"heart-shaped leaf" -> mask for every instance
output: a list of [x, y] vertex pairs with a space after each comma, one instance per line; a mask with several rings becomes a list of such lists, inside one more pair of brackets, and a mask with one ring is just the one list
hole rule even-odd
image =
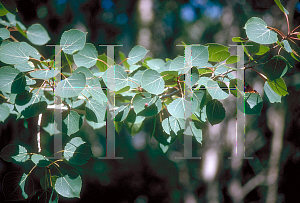
[[141, 82], [141, 87], [147, 91], [148, 92], [152, 94], [156, 94], [157, 95], [163, 93], [164, 89], [164, 85], [165, 85], [164, 81], [160, 74], [156, 71], [155, 70], [147, 69], [143, 74]]
[[95, 65], [97, 61], [98, 55], [97, 51], [94, 45], [90, 43], [86, 43], [83, 49], [81, 50], [73, 56], [75, 62], [78, 67], [83, 66], [87, 68], [89, 68]]
[[252, 17], [247, 21], [245, 25], [246, 33], [249, 39], [250, 40], [257, 43], [262, 44], [270, 44], [275, 43], [278, 41], [277, 34], [273, 31], [267, 28], [267, 24], [261, 19], [257, 17]]
[[45, 45], [50, 39], [50, 38], [47, 31], [42, 25], [38, 24], [34, 24], [30, 26], [27, 31], [27, 37], [33, 44], [38, 45]]
[[79, 30], [72, 29], [68, 31], [66, 31], [64, 32], [61, 37], [60, 44], [61, 47], [64, 52], [71, 55], [83, 49], [85, 45], [87, 33], [83, 32]]
[[225, 117], [225, 110], [221, 102], [215, 99], [214, 99], [210, 101], [209, 101], [206, 106], [206, 112], [207, 118], [211, 125], [214, 125], [219, 123], [223, 121]]
[[68, 174], [58, 178], [57, 179], [54, 187], [57, 192], [61, 195], [65, 197], [71, 198], [76, 197], [80, 198], [80, 194], [82, 186], [82, 182], [81, 177], [77, 172], [73, 171], [72, 171]]
[[148, 52], [148, 50], [142, 46], [138, 45], [134, 47], [133, 47], [131, 51], [129, 53], [128, 57], [127, 62], [130, 66], [136, 63], [145, 57], [145, 56]]
[[71, 163], [76, 165], [80, 165], [84, 164], [88, 161], [92, 154], [90, 146], [88, 146], [80, 137], [77, 137], [73, 138], [68, 142], [64, 148], [64, 152], [63, 154], [65, 159]]
[[6, 161], [9, 162], [24, 162], [28, 160], [29, 158], [28, 152], [27, 152], [26, 148], [20, 145], [11, 144], [4, 147], [1, 152], [1, 158]]
[[75, 97], [79, 95], [85, 87], [86, 83], [86, 78], [84, 74], [80, 72], [75, 74], [74, 74], [70, 77], [63, 80], [58, 83], [56, 88], [55, 90], [55, 94], [63, 98]]

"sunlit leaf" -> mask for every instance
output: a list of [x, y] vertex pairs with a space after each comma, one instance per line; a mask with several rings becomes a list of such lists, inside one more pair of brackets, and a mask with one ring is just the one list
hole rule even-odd
[[7, 45], [1, 47], [0, 52], [0, 59], [3, 63], [10, 64], [18, 64], [23, 63], [29, 60], [29, 55], [23, 47], [22, 47], [20, 42], [13, 42], [6, 44]]
[[86, 43], [83, 49], [81, 50], [77, 53], [73, 55], [74, 61], [78, 67], [82, 66], [88, 68], [89, 68], [95, 65], [97, 61], [98, 55], [97, 51], [94, 45], [90, 43]]
[[1, 158], [6, 161], [9, 162], [24, 162], [28, 160], [29, 158], [28, 152], [27, 152], [26, 148], [20, 145], [11, 144], [4, 147], [1, 152]]
[[267, 28], [267, 24], [261, 19], [257, 17], [252, 17], [247, 21], [245, 25], [246, 33], [249, 39], [250, 40], [257, 43], [262, 44], [270, 44], [275, 43], [278, 41], [277, 34], [273, 31]]
[[265, 82], [264, 87], [264, 91], [266, 95], [270, 102], [271, 103], [279, 102], [280, 104], [281, 100], [281, 96], [277, 94], [277, 93], [273, 91], [268, 82]]
[[66, 31], [64, 32], [61, 37], [60, 44], [61, 47], [64, 52], [71, 55], [83, 49], [86, 41], [86, 35], [88, 34], [79, 30], [72, 29], [68, 31]]
[[80, 198], [80, 194], [82, 186], [82, 181], [80, 176], [77, 172], [73, 171], [70, 172], [70, 173], [61, 177], [60, 177], [56, 180], [54, 188], [59, 194], [65, 197], [71, 198], [76, 197]]
[[86, 83], [86, 78], [84, 74], [84, 73], [79, 72], [79, 73], [74, 74], [68, 78], [66, 78], [58, 83], [56, 88], [54, 93], [63, 98], [73, 97], [78, 96], [85, 87]]
[[161, 94], [164, 90], [164, 88], [165, 84], [163, 79], [160, 74], [156, 71], [155, 70], [147, 69], [143, 74], [141, 82], [141, 87], [147, 91], [148, 92], [152, 94]]
[[8, 29], [4, 28], [0, 28], [0, 36], [2, 39], [3, 40], [4, 40], [10, 37], [10, 33]]
[[47, 31], [42, 25], [38, 24], [32, 24], [28, 29], [26, 33], [27, 35], [28, 40], [32, 43], [36, 45], [45, 45], [50, 39], [50, 38]]
[[7, 105], [3, 104], [0, 104], [0, 122], [4, 122], [9, 115], [10, 113], [10, 109]]
[[129, 53], [128, 57], [127, 62], [130, 66], [136, 63], [145, 57], [145, 56], [148, 52], [148, 50], [142, 46], [138, 45], [134, 47], [133, 47]]
[[90, 146], [88, 146], [80, 137], [77, 137], [73, 138], [68, 142], [64, 148], [64, 152], [63, 154], [65, 159], [71, 163], [76, 165], [80, 165], [84, 164], [88, 161], [92, 154]]

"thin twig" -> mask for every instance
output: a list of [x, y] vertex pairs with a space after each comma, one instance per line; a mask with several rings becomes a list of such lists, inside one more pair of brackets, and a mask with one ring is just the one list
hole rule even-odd
[[181, 90], [179, 89], [177, 90], [176, 90], [171, 93], [164, 95], [163, 95], [159, 98], [162, 99], [169, 97], [171, 98], [171, 96], [172, 96], [179, 92]]
[[20, 42], [18, 40], [11, 35], [10, 34], [10, 38], [14, 40], [16, 42]]
[[41, 139], [40, 134], [41, 126], [42, 114], [43, 113], [39, 114], [38, 123], [37, 129], [38, 131], [37, 135], [37, 139], [38, 153], [41, 153]]
[[290, 28], [288, 16], [285, 12], [285, 16], [287, 21], [288, 31], [288, 36], [290, 33]]

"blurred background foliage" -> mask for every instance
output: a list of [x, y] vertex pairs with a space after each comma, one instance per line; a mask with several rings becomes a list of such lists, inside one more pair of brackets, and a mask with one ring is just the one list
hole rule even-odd
[[[264, 107], [260, 116], [246, 116], [246, 155], [254, 158], [238, 163], [242, 166], [236, 170], [234, 161], [228, 159], [232, 151], [231, 140], [235, 138], [235, 98], [229, 98], [224, 101], [227, 117], [222, 123], [212, 127], [206, 124], [203, 131], [203, 145], [198, 144], [195, 139], [193, 148], [194, 156], [201, 156], [202, 160], [174, 160], [174, 156], [183, 156], [183, 145], [179, 140], [172, 144], [166, 154], [161, 151], [155, 138], [149, 138], [149, 125], [146, 121], [144, 130], [132, 138], [123, 125], [116, 137], [116, 156], [125, 158], [121, 160], [100, 160], [92, 158], [86, 165], [82, 166], [83, 188], [80, 199], [71, 199], [61, 198], [59, 202], [133, 202], [137, 203], [184, 202], [188, 203], [201, 202], [234, 202], [240, 194], [245, 202], [266, 202], [269, 183], [265, 174], [260, 178], [257, 174], [267, 168], [271, 157], [272, 137], [274, 133], [272, 126], [272, 111], [281, 110], [283, 122], [279, 123], [284, 129], [283, 147], [280, 159], [278, 185], [277, 202], [298, 202], [300, 186], [300, 107], [300, 95], [299, 90], [300, 84], [299, 63], [295, 65], [285, 77], [289, 93], [280, 104], [270, 104], [264, 97]], [[149, 56], [156, 58], [174, 58], [178, 55], [183, 55], [183, 48], [176, 46], [183, 43], [192, 44], [220, 43], [227, 46], [233, 44], [231, 37], [246, 37], [243, 27], [246, 21], [253, 16], [261, 17], [269, 26], [278, 28], [286, 33], [287, 27], [285, 17], [272, 0], [181, 0], [177, 1], [167, 0], [160, 1], [156, 0], [86, 0], [15, 0], [18, 10], [17, 17], [27, 27], [34, 23], [40, 23], [48, 30], [51, 40], [48, 44], [58, 44], [61, 35], [64, 31], [74, 28], [89, 32], [86, 41], [95, 44], [121, 44], [124, 46], [116, 49], [116, 54], [119, 49], [127, 54], [134, 45], [141, 45], [150, 50]], [[12, 114], [6, 122], [0, 124], [0, 149], [10, 143], [21, 143], [34, 152], [36, 146], [35, 141], [37, 118], [17, 121]], [[80, 131], [73, 136], [81, 136], [90, 143], [95, 156], [105, 156], [105, 129], [94, 130], [85, 123]], [[292, 29], [300, 24], [300, 3], [295, 0], [285, 0], [281, 3], [288, 9]], [[32, 166], [11, 164], [0, 160], [0, 181], [8, 171], [24, 169], [29, 171]], [[246, 80], [263, 96], [263, 82], [254, 72], [246, 72]], [[53, 147], [53, 142], [47, 132], [42, 132], [42, 148]], [[44, 56], [50, 57], [54, 51], [48, 47], [44, 46], [38, 48]], [[250, 180], [255, 177], [262, 182], [260, 186], [252, 188]], [[250, 190], [243, 194], [240, 185], [249, 186]], [[33, 174], [38, 178], [44, 175], [36, 170]], [[98, 47], [98, 53], [105, 53], [105, 48]], [[22, 36], [16, 33], [15, 37], [20, 40], [24, 40]], [[234, 53], [236, 48], [229, 48]], [[0, 199], [4, 198], [1, 192]], [[156, 131], [156, 137], [160, 136]]]

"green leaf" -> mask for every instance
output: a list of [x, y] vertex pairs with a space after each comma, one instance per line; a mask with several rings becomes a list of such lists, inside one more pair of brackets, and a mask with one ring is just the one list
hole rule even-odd
[[208, 62], [209, 56], [208, 47], [206, 46], [200, 45], [198, 46], [192, 46], [191, 51], [192, 49], [192, 64], [193, 66], [197, 66], [200, 67], [204, 65]]
[[193, 93], [193, 101], [194, 103], [196, 99], [197, 101], [197, 106], [196, 111], [202, 109], [204, 106], [206, 98], [206, 90], [194, 90]]
[[34, 194], [34, 184], [33, 180], [29, 177], [27, 176], [30, 174], [26, 174], [21, 172], [16, 171], [12, 171], [5, 175], [3, 179], [3, 183], [2, 187], [3, 191], [6, 201], [18, 201], [26, 199]]
[[207, 77], [200, 77], [199, 81], [198, 79], [198, 84], [197, 88], [202, 87], [200, 86], [205, 86], [206, 88], [207, 84], [207, 81], [211, 79]]
[[263, 101], [261, 97], [258, 93], [245, 93], [244, 100], [241, 96], [237, 102], [237, 106], [240, 111], [246, 114], [251, 115], [256, 115], [254, 114], [260, 115], [260, 113], [262, 109], [263, 105]]
[[59, 194], [65, 197], [71, 198], [76, 197], [80, 198], [80, 194], [82, 186], [82, 181], [80, 176], [77, 172], [73, 171], [70, 172], [70, 173], [61, 177], [60, 177], [56, 180], [54, 188]]
[[[140, 93], [135, 95], [132, 102], [133, 104], [134, 110], [138, 116], [143, 116], [147, 117], [156, 115], [157, 114], [161, 111], [162, 107], [162, 105], [161, 101], [158, 96], [152, 96], [151, 98], [151, 95], [146, 93]], [[148, 105], [146, 106], [145, 104], [147, 103]]]
[[0, 16], [5, 16], [8, 12], [6, 8], [1, 4], [3, 3], [0, 3]]
[[225, 116], [225, 110], [221, 102], [215, 99], [214, 99], [210, 101], [209, 101], [206, 106], [206, 110], [207, 118], [211, 125], [214, 125], [219, 123], [224, 120]]
[[270, 48], [264, 45], [260, 45], [259, 50], [259, 51], [254, 54], [257, 55], [263, 55], [269, 51], [270, 49]]
[[30, 61], [28, 61], [23, 63], [15, 65], [15, 68], [21, 71], [22, 72], [26, 72], [34, 70], [35, 68], [34, 64]]
[[16, 23], [17, 30], [20, 32], [18, 33], [20, 33], [25, 37], [27, 38], [27, 35], [26, 34], [18, 23]]
[[[115, 62], [113, 61], [114, 60], [108, 57], [104, 54], [103, 55], [99, 55], [98, 58], [100, 60], [97, 60], [96, 65], [102, 73], [103, 72], [107, 70], [107, 65], [105, 64], [108, 64], [110, 62], [111, 64], [115, 64]], [[105, 63], [103, 63], [104, 61]]]
[[4, 40], [10, 37], [10, 33], [8, 29], [4, 28], [0, 28], [0, 37]]
[[222, 75], [227, 77], [221, 77], [222, 79], [222, 81], [227, 82], [229, 82], [230, 79], [235, 79], [235, 77], [231, 72], [229, 73], [227, 72], [231, 69], [232, 70], [233, 68], [223, 65], [221, 65], [217, 67], [214, 72], [214, 75]]
[[209, 57], [209, 61], [214, 62], [220, 62], [225, 60], [230, 56], [230, 52], [227, 50], [230, 48], [219, 44], [211, 43], [208, 44], [206, 44], [208, 47]]
[[246, 33], [249, 39], [250, 40], [257, 43], [262, 44], [270, 44], [275, 43], [278, 41], [277, 34], [273, 31], [267, 28], [267, 24], [261, 19], [256, 17], [252, 17], [247, 21], [245, 25]]
[[2, 5], [11, 13], [16, 13], [17, 9], [15, 2], [12, 0], [1, 0]]
[[269, 82], [265, 82], [264, 87], [264, 91], [266, 95], [270, 102], [271, 103], [279, 102], [280, 104], [281, 100], [281, 96], [279, 95], [275, 92], [274, 92], [268, 83]]
[[151, 69], [159, 71], [161, 68], [165, 66], [165, 62], [161, 59], [151, 59], [153, 60], [149, 60], [146, 62], [147, 64]]
[[0, 122], [4, 122], [9, 115], [10, 113], [10, 109], [7, 105], [3, 104], [0, 104]]
[[163, 153], [166, 153], [169, 148], [168, 144], [167, 146], [166, 146], [160, 143], [159, 142], [159, 146]]
[[85, 74], [87, 84], [94, 79], [94, 77], [92, 73], [88, 68], [81, 66], [74, 70], [73, 74], [81, 72]]
[[37, 102], [32, 104], [20, 113], [26, 118], [28, 118], [36, 116], [44, 112], [45, 110], [46, 112], [47, 106], [47, 102], [45, 101], [39, 101], [41, 102]]
[[[70, 77], [63, 80], [58, 83], [56, 88], [54, 93], [63, 98], [75, 97], [78, 96], [85, 87], [86, 83], [86, 78], [84, 74], [84, 73], [79, 72], [79, 73], [74, 74]], [[61, 91], [57, 91], [58, 88]]]
[[27, 91], [25, 91], [17, 95], [15, 102], [15, 106], [18, 112], [22, 114], [25, 118], [33, 117], [39, 114], [44, 112], [47, 108], [47, 102], [45, 101], [40, 101], [40, 97], [37, 93], [38, 90], [34, 90], [31, 94]]
[[137, 116], [134, 110], [130, 110], [126, 120], [126, 127], [130, 135], [134, 136], [134, 135], [138, 133], [144, 128], [144, 124], [143, 122], [145, 118], [146, 117], [141, 116]]
[[79, 30], [72, 29], [68, 31], [66, 31], [64, 32], [61, 37], [60, 44], [62, 48], [62, 49], [66, 54], [70, 54], [71, 55], [83, 49], [85, 45], [87, 33], [83, 32]]
[[248, 39], [244, 39], [240, 37], [233, 37], [232, 40], [232, 42], [243, 42], [248, 41]]
[[172, 71], [179, 71], [177, 72], [181, 74], [182, 72], [183, 74], [184, 66], [185, 68], [184, 63], [185, 60], [183, 56], [179, 56], [175, 58], [170, 64], [169, 70]]
[[38, 166], [41, 167], [45, 167], [49, 165], [50, 165], [51, 162], [44, 156], [40, 154], [34, 154], [31, 156], [31, 160]]
[[77, 53], [73, 55], [74, 61], [78, 67], [83, 66], [87, 68], [89, 68], [95, 65], [97, 61], [98, 55], [97, 51], [94, 45], [90, 43], [86, 43], [83, 49], [81, 50]]
[[192, 132], [194, 136], [198, 143], [202, 144], [202, 129], [198, 128], [192, 120], [190, 123], [190, 124]]
[[191, 82], [191, 86], [195, 85], [198, 81], [199, 79], [199, 73], [197, 68], [196, 67], [192, 67], [191, 74], [192, 75]]
[[287, 64], [286, 65], [286, 60], [282, 56], [278, 55], [271, 58], [268, 62], [264, 64], [263, 69], [263, 71], [266, 76], [269, 80], [274, 80], [280, 77], [282, 74]]
[[26, 149], [26, 148], [20, 145], [11, 144], [4, 147], [1, 152], [1, 158], [7, 162], [24, 162], [28, 160], [30, 158]]
[[43, 80], [47, 79], [52, 78], [55, 76], [55, 71], [54, 69], [48, 70], [50, 69], [42, 70], [38, 69], [34, 71], [29, 73], [31, 77], [38, 79], [43, 79]]
[[123, 52], [119, 51], [119, 56], [122, 63], [123, 60], [123, 63], [125, 67], [125, 68], [129, 69], [130, 65], [128, 63], [125, 59], [126, 59], [125, 54]]
[[226, 61], [226, 64], [233, 64], [238, 62], [239, 60], [240, 62], [240, 57], [236, 55], [234, 55], [230, 56]]
[[0, 89], [2, 92], [11, 93], [12, 84], [20, 72], [18, 69], [12, 68], [8, 66], [5, 66], [0, 68]]
[[269, 81], [269, 79], [267, 82], [272, 90], [277, 94], [280, 96], [284, 96], [288, 94], [287, 88], [285, 83], [283, 79], [281, 78], [279, 78], [273, 81]]
[[165, 84], [163, 79], [160, 74], [156, 71], [155, 70], [147, 69], [143, 74], [141, 81], [141, 87], [147, 91], [148, 92], [152, 94], [156, 94], [157, 95], [163, 93]]
[[[20, 28], [24, 30], [26, 30], [26, 28], [21, 22], [16, 20], [16, 15], [15, 15], [11, 13], [7, 13], [6, 18], [7, 16], [7, 18], [10, 23], [7, 25], [5, 26], [13, 27], [11, 26], [16, 26], [16, 24], [19, 24]], [[5, 24], [7, 23], [3, 23], [3, 25]]]
[[21, 42], [21, 46], [25, 52], [27, 54], [33, 58], [40, 60], [41, 56], [37, 49], [33, 47], [27, 43], [25, 42]]
[[292, 49], [288, 41], [287, 40], [283, 40], [282, 42], [284, 46], [284, 48], [287, 52], [291, 53], [292, 51]]
[[89, 120], [98, 123], [103, 121], [105, 117], [106, 107], [106, 103], [100, 103], [95, 100], [93, 98], [86, 102], [86, 116], [87, 120]]
[[130, 105], [126, 105], [126, 106], [123, 105], [119, 107], [115, 112], [115, 116], [114, 121], [118, 122], [122, 121], [121, 122], [125, 120], [127, 117], [130, 110]]
[[207, 81], [207, 86], [206, 84], [207, 90], [213, 99], [217, 99], [220, 100], [225, 99], [229, 96], [229, 92], [228, 88], [225, 83], [220, 83], [220, 84], [216, 81], [210, 79], [210, 80]]
[[255, 53], [259, 52], [260, 46], [261, 45], [255, 42], [250, 42], [246, 43], [246, 46], [245, 46], [249, 53], [250, 51], [251, 55], [255, 54]]
[[[83, 121], [82, 122], [82, 117], [76, 112], [72, 110], [71, 111], [67, 111], [63, 112], [62, 130], [63, 133], [68, 135], [69, 136], [77, 132], [81, 128]], [[60, 125], [59, 123], [58, 125]]]
[[25, 89], [26, 83], [26, 79], [24, 73], [20, 72], [14, 79], [11, 86], [11, 93], [13, 94], [17, 94], [23, 92]]
[[36, 81], [27, 76], [25, 76], [26, 80], [26, 82], [27, 86], [28, 86], [36, 84]]
[[[127, 86], [128, 86], [128, 81], [127, 74], [122, 66], [118, 65], [113, 66], [115, 67], [111, 67], [109, 68], [112, 69], [114, 68], [114, 74], [115, 72], [114, 79], [115, 81], [114, 86], [115, 84], [114, 89], [106, 80], [106, 84], [108, 84], [108, 88], [115, 90], [113, 91], [118, 91]], [[107, 76], [107, 80], [109, 80], [113, 79], [113, 76], [109, 76], [108, 78]], [[107, 71], [106, 72], [107, 74]]]
[[229, 86], [231, 94], [235, 96], [236, 98], [237, 96], [237, 79], [231, 79], [230, 82]]
[[10, 64], [18, 64], [23, 63], [29, 60], [29, 55], [23, 47], [22, 47], [20, 42], [13, 42], [6, 44], [7, 45], [1, 47], [0, 52], [0, 59], [3, 63]]
[[[174, 138], [178, 135], [180, 135], [184, 132], [185, 126], [185, 120], [180, 118], [176, 118], [172, 116], [169, 117], [164, 119], [161, 124], [163, 129], [165, 133], [172, 136], [172, 138]], [[171, 140], [168, 141], [169, 140], [158, 139], [159, 142], [165, 144], [170, 144], [171, 142]], [[168, 143], [165, 143], [166, 140]], [[171, 138], [170, 136], [169, 138]]]
[[83, 94], [87, 97], [89, 98], [90, 96], [100, 103], [106, 103], [107, 99], [107, 98], [102, 89], [100, 82], [98, 78], [93, 78], [89, 80], [87, 81], [89, 81], [87, 86], [82, 93]]
[[27, 37], [30, 42], [36, 45], [45, 45], [50, 39], [50, 38], [47, 31], [42, 25], [38, 24], [34, 24], [30, 26], [27, 31]]
[[277, 5], [283, 13], [289, 14], [289, 13], [283, 6], [280, 1], [281, 0], [274, 0]]
[[73, 138], [68, 142], [64, 148], [64, 152], [63, 154], [65, 159], [71, 163], [77, 165], [81, 165], [87, 163], [92, 154], [90, 146], [88, 146], [80, 137], [76, 137], [74, 138]]
[[133, 47], [131, 51], [129, 53], [128, 57], [127, 62], [130, 66], [136, 63], [145, 57], [145, 56], [148, 52], [148, 50], [142, 46], [138, 45], [134, 47]]
[[137, 69], [130, 74], [128, 78], [128, 85], [130, 85], [130, 88], [137, 88], [139, 84], [139, 86], [141, 86], [141, 82], [143, 74], [147, 69], [148, 68], [143, 67], [141, 67]]
[[[171, 115], [177, 118], [182, 118], [182, 119], [186, 118], [190, 116], [196, 111], [198, 104], [197, 100], [192, 100], [195, 102], [189, 101], [189, 102], [183, 98], [177, 98], [177, 99], [171, 102], [167, 107], [168, 110]], [[186, 114], [186, 108], [190, 108], [190, 115]]]

